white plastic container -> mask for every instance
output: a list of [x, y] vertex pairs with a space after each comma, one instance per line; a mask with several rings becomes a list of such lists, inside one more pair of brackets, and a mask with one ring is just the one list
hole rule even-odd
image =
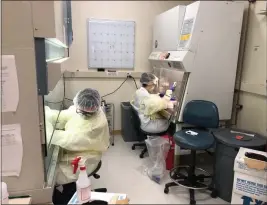
[[82, 204], [90, 201], [91, 197], [91, 182], [87, 175], [86, 168], [85, 166], [81, 166], [80, 169], [80, 171], [78, 179], [76, 182], [77, 195], [79, 204]]
[[267, 166], [265, 161], [265, 168], [260, 170], [258, 169], [252, 168], [247, 164], [246, 159], [245, 152], [252, 153], [261, 155], [267, 157], [267, 153], [250, 149], [244, 148], [240, 148], [239, 152], [235, 159], [234, 172], [235, 170], [234, 178], [232, 196], [231, 204], [251, 204], [263, 205], [267, 204]]
[[167, 90], [164, 97], [166, 100], [170, 100], [172, 96], [172, 90]]
[[9, 195], [7, 189], [7, 184], [5, 182], [1, 182], [2, 186], [1, 192], [2, 190], [1, 199], [1, 204], [9, 204], [9, 198], [8, 200]]

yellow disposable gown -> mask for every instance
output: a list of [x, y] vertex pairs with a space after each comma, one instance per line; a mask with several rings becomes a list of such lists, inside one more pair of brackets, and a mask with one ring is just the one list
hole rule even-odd
[[51, 109], [47, 106], [45, 106], [45, 115], [46, 123], [49, 122], [48, 125], [50, 122], [53, 127], [54, 127], [56, 122], [56, 120], [59, 112], [60, 111]]
[[58, 185], [66, 184], [72, 182], [76, 181], [78, 177], [78, 173], [73, 174], [73, 167], [71, 166], [71, 162], [75, 157], [79, 156], [83, 159], [80, 161], [80, 165], [86, 165], [88, 175], [93, 172], [101, 159], [102, 153], [108, 149], [109, 145], [109, 138], [110, 138], [108, 125], [106, 117], [102, 109], [101, 109], [95, 114], [89, 117], [84, 117], [76, 113], [74, 106], [72, 106], [67, 110], [62, 111], [60, 115], [58, 120], [60, 127], [64, 126], [65, 130], [55, 130], [51, 143], [58, 146], [62, 148], [62, 153], [58, 167], [56, 181]]
[[167, 101], [162, 98], [161, 97], [157, 95], [152, 94], [148, 97], [144, 98], [140, 105], [140, 110], [145, 114], [143, 115], [151, 116], [151, 117], [156, 114], [160, 111], [166, 109], [167, 107]]
[[167, 101], [161, 98], [157, 95], [149, 94], [149, 92], [144, 88], [142, 87], [136, 91], [133, 101], [131, 103], [136, 110], [138, 111], [139, 117], [141, 121], [141, 129], [147, 132], [155, 133], [159, 133], [164, 131], [168, 129], [169, 125], [169, 124], [168, 120], [159, 115], [158, 112], [167, 108]]

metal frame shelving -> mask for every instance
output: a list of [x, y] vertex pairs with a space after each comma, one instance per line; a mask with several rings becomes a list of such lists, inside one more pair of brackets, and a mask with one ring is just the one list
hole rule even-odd
[[113, 103], [106, 103], [104, 106], [104, 108], [106, 116], [108, 123], [110, 134], [110, 142], [113, 147], [114, 145], [114, 129], [115, 125], [114, 127], [115, 117], [115, 107]]

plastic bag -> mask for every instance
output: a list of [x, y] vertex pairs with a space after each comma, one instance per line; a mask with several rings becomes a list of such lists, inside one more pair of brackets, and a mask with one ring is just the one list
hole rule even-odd
[[159, 137], [154, 138], [148, 137], [149, 138], [145, 141], [146, 143], [149, 155], [149, 158], [152, 163], [152, 166], [147, 168], [147, 174], [151, 180], [156, 181], [154, 182], [160, 183], [162, 178], [164, 177], [166, 170], [166, 160], [165, 162], [169, 149], [170, 149], [170, 145], [168, 141], [166, 139]]

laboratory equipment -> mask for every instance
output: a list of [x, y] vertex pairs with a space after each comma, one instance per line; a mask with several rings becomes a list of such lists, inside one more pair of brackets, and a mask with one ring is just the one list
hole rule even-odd
[[[21, 133], [23, 144], [23, 157], [20, 175], [18, 177], [10, 176], [3, 176], [2, 180], [7, 183], [10, 195], [30, 195], [34, 203], [51, 203], [54, 184], [56, 167], [60, 149], [55, 146], [47, 146], [47, 140], [45, 132], [45, 123], [44, 96], [53, 89], [61, 76], [68, 61], [67, 49], [71, 42], [65, 39], [72, 39], [70, 11], [70, 1], [6, 1], [2, 3], [2, 55], [14, 55], [18, 75], [19, 93], [19, 101], [18, 106], [15, 112], [10, 112], [2, 113], [2, 124], [4, 125], [17, 123], [21, 125]], [[10, 156], [2, 156], [7, 158]]]
[[154, 73], [159, 77], [159, 88], [163, 91], [173, 83], [177, 81], [177, 86], [174, 92], [175, 97], [178, 102], [176, 108], [172, 111], [166, 111], [162, 113], [165, 117], [169, 117], [178, 122], [183, 122], [182, 115], [185, 105], [192, 100], [207, 100], [216, 104], [219, 110], [220, 120], [229, 120], [231, 116], [236, 73], [244, 6], [244, 2], [216, 1], [198, 1], [185, 6], [178, 6], [159, 15], [155, 18], [153, 38], [153, 50], [149, 57]]

